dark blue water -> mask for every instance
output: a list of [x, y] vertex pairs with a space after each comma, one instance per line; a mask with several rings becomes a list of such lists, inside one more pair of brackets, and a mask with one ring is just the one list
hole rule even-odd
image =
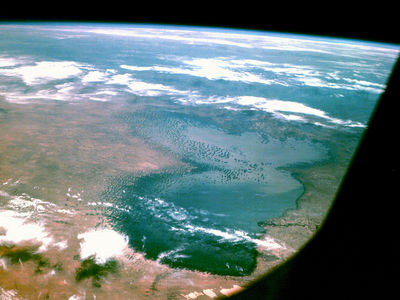
[[301, 188], [275, 196], [269, 195], [263, 190], [263, 185], [254, 183], [229, 184], [218, 184], [199, 179], [189, 178], [196, 175], [205, 176], [206, 170], [197, 170], [188, 174], [175, 173], [143, 176], [138, 178], [123, 178], [114, 182], [104, 195], [103, 200], [111, 202], [119, 208], [112, 208], [109, 216], [117, 228], [129, 236], [131, 245], [137, 250], [145, 253], [147, 258], [153, 259], [174, 267], [188, 268], [219, 274], [241, 275], [248, 274], [256, 267], [256, 247], [257, 233], [262, 233], [256, 221], [279, 215], [285, 208], [294, 207], [294, 201], [302, 192]]
[[131, 126], [132, 135], [143, 138], [154, 148], [179, 158], [186, 166], [171, 168], [159, 173], [125, 176], [114, 179], [102, 197], [102, 201], [113, 204], [114, 208], [109, 209], [108, 216], [117, 229], [129, 236], [131, 246], [138, 251], [145, 253], [146, 257], [174, 267], [188, 268], [212, 273], [228, 275], [243, 275], [251, 273], [256, 266], [257, 248], [263, 231], [258, 222], [281, 215], [286, 209], [295, 207], [297, 198], [305, 191], [303, 185], [281, 167], [298, 163], [315, 163], [329, 158], [327, 147], [318, 142], [288, 136], [280, 140], [271, 135], [266, 139], [250, 128], [244, 128], [240, 118], [248, 118], [248, 114], [241, 112], [233, 122], [243, 126], [229, 126], [229, 130], [225, 130], [218, 125], [218, 120], [224, 120], [232, 113], [225, 111], [213, 115], [207, 115], [202, 107], [186, 111], [172, 102], [168, 108], [148, 107], [146, 111], [122, 114], [121, 118]]

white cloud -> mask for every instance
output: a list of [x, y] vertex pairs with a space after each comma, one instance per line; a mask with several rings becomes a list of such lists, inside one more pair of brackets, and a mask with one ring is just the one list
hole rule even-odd
[[0, 67], [8, 67], [13, 66], [17, 64], [18, 64], [17, 60], [16, 60], [13, 58], [4, 57], [0, 57]]
[[309, 107], [303, 104], [297, 102], [277, 100], [272, 100], [261, 97], [247, 96], [236, 97], [235, 102], [238, 104], [243, 105], [252, 106], [261, 110], [272, 112], [281, 111], [288, 112], [305, 114], [312, 115], [324, 118], [327, 118], [326, 114], [323, 111]]
[[252, 238], [245, 232], [238, 230], [231, 231], [229, 232], [211, 228], [207, 228], [200, 226], [194, 226], [189, 224], [184, 226], [189, 232], [202, 232], [219, 237], [223, 239], [235, 241], [239, 241], [244, 240], [255, 244], [269, 250], [273, 250], [286, 248], [285, 246], [277, 242], [272, 238], [267, 236], [262, 240]]
[[95, 82], [104, 81], [106, 80], [108, 75], [106, 72], [96, 71], [90, 71], [82, 78], [82, 82], [86, 83], [87, 82]]
[[106, 229], [96, 229], [78, 235], [77, 238], [83, 241], [80, 244], [81, 250], [80, 255], [81, 259], [85, 259], [91, 256], [95, 256], [96, 262], [104, 264], [108, 260], [114, 257], [120, 256], [124, 254], [128, 247], [128, 237], [120, 234], [114, 230]]
[[279, 36], [273, 33], [265, 32], [248, 31], [244, 34], [239, 31], [230, 31], [232, 32], [210, 30], [206, 28], [198, 28], [195, 30], [183, 27], [180, 29], [164, 26], [152, 27], [125, 27], [121, 26], [112, 28], [102, 27], [98, 26], [94, 27], [81, 26], [79, 27], [59, 27], [56, 29], [58, 34], [62, 33], [66, 35], [68, 31], [72, 37], [78, 37], [84, 33], [97, 34], [128, 37], [140, 39], [167, 40], [179, 42], [187, 44], [214, 45], [224, 45], [245, 48], [255, 48], [271, 50], [288, 51], [303, 51], [347, 56], [352, 55], [365, 55], [374, 52], [380, 55], [388, 55], [395, 58], [400, 50], [392, 49], [382, 46], [363, 44], [346, 43], [345, 39], [341, 41], [326, 39], [317, 39], [311, 36], [297, 36], [281, 34]]
[[315, 116], [316, 117], [322, 118], [332, 123], [338, 124], [350, 127], [365, 127], [364, 123], [354, 122], [350, 120], [343, 120], [336, 118], [331, 117], [327, 115], [324, 111], [317, 109], [309, 107], [301, 103], [289, 101], [275, 100], [271, 100], [260, 97], [245, 96], [243, 97], [237, 97], [236, 103], [243, 105], [248, 105], [256, 108], [262, 110], [273, 113], [275, 116], [284, 118], [288, 120], [307, 121], [303, 118], [298, 116], [292, 115], [285, 115], [276, 112], [287, 112], [296, 113]]
[[129, 74], [116, 74], [118, 75], [113, 75], [110, 80], [107, 81], [106, 84], [117, 84], [126, 85], [130, 83], [133, 80], [131, 75]]
[[35, 100], [42, 100], [44, 99], [49, 100], [66, 101], [73, 100], [78, 100], [83, 96], [76, 93], [74, 93], [75, 87], [73, 83], [64, 83], [66, 84], [57, 85], [52, 88], [48, 89], [41, 89], [37, 91], [33, 91], [29, 93], [19, 92], [18, 91], [8, 92], [7, 91], [2, 93], [5, 97], [8, 102], [21, 104], [30, 103]]
[[145, 96], [158, 96], [164, 94], [174, 94], [178, 92], [178, 91], [171, 87], [160, 84], [141, 82], [143, 81], [131, 81], [128, 85], [129, 90], [134, 93], [138, 95]]
[[[285, 51], [302, 51], [332, 54], [338, 56], [364, 57], [367, 55], [396, 58], [400, 50], [388, 47], [383, 44], [360, 43], [358, 42], [318, 37], [303, 35], [277, 34], [272, 32], [242, 31], [213, 30], [203, 27], [192, 28], [188, 27], [148, 26], [120, 26], [107, 27], [95, 26], [58, 26], [54, 28], [45, 26], [36, 26], [33, 28], [43, 30], [48, 32], [50, 37], [61, 38], [78, 38], [85, 37], [89, 34], [93, 34], [117, 36], [122, 36], [137, 39], [147, 39], [157, 41], [162, 40], [179, 42], [192, 45], [194, 44], [205, 45], [224, 45], [245, 48], [257, 48], [261, 49]], [[23, 25], [18, 27], [30, 28], [31, 27]]]
[[348, 82], [348, 83], [339, 82], [335, 82], [335, 83], [324, 80], [320, 78], [314, 77], [298, 76], [293, 78], [301, 82], [305, 85], [314, 87], [327, 88], [340, 89], [356, 91], [364, 91], [372, 93], [379, 94], [383, 93], [385, 86], [384, 84], [374, 83], [362, 80], [351, 79], [347, 78], [342, 78], [342, 80]]
[[41, 243], [39, 251], [45, 251], [49, 246], [53, 244], [53, 239], [45, 229], [43, 225], [38, 223], [29, 222], [25, 215], [14, 211], [7, 210], [5, 211], [0, 211], [0, 227], [5, 228], [5, 234], [0, 235], [0, 244], [17, 244], [22, 242], [26, 242]]
[[[0, 70], [0, 74], [2, 73], [8, 76], [19, 76], [28, 84], [33, 84], [32, 88], [28, 91], [15, 89], [11, 91], [6, 87], [0, 92], [8, 102], [23, 104], [38, 100], [76, 101], [88, 100], [101, 101], [109, 101], [118, 93], [112, 89], [106, 89], [104, 86], [92, 92], [84, 91], [81, 87], [87, 86], [94, 82], [105, 82], [110, 81], [110, 76], [116, 73], [116, 70], [108, 69], [104, 71], [96, 69], [88, 65], [82, 65], [72, 62], [60, 61], [62, 62], [40, 62], [35, 65], [29, 65], [17, 68]], [[75, 80], [71, 82], [67, 82], [46, 88], [36, 83], [44, 83], [49, 80], [73, 78], [73, 76]], [[113, 81], [117, 82], [118, 77]]]
[[343, 89], [349, 89], [344, 85], [336, 83], [328, 82], [317, 77], [310, 77], [302, 76], [298, 76], [294, 78], [295, 80], [303, 83], [304, 85], [314, 87], [326, 88]]
[[191, 31], [183, 30], [176, 30], [157, 28], [158, 29], [150, 28], [127, 28], [123, 29], [97, 28], [84, 28], [81, 29], [82, 32], [99, 34], [137, 38], [154, 39], [169, 40], [186, 43], [187, 44], [216, 44], [234, 46], [246, 48], [251, 48], [254, 46], [246, 42], [246, 40], [243, 41], [237, 38], [241, 36], [239, 35], [226, 34], [222, 35], [210, 32]]
[[106, 84], [116, 84], [125, 85], [128, 87], [128, 91], [137, 95], [144, 96], [150, 96], [171, 95], [189, 95], [194, 92], [179, 90], [172, 87], [157, 83], [150, 83], [141, 81], [133, 78], [131, 74], [118, 74], [112, 76], [111, 79], [106, 82]]
[[6, 75], [16, 76], [21, 77], [24, 82], [29, 85], [43, 83], [47, 81], [55, 80], [64, 79], [79, 75], [82, 73], [81, 65], [75, 62], [69, 61], [60, 61], [56, 62], [52, 61], [42, 61], [36, 63], [32, 65], [23, 66], [11, 69], [1, 69], [0, 72]]
[[274, 113], [274, 114], [276, 117], [284, 119], [290, 121], [297, 121], [306, 122], [308, 121], [304, 118], [300, 116], [291, 114], [286, 114], [275, 112]]
[[345, 78], [342, 79], [350, 83], [349, 88], [351, 88], [357, 90], [364, 90], [369, 92], [376, 93], [378, 94], [383, 92], [386, 86], [387, 85], [377, 83], [369, 82], [364, 80], [360, 80]]
[[186, 67], [169, 67], [155, 66], [143, 67], [126, 65], [122, 65], [119, 67], [133, 71], [153, 71], [172, 74], [180, 74], [201, 77], [211, 80], [219, 80], [238, 81], [248, 83], [259, 83], [268, 85], [273, 84], [281, 84], [280, 82], [273, 80], [266, 79], [253, 73], [247, 71], [237, 70], [240, 65], [233, 63], [227, 58], [199, 58], [201, 59], [185, 60], [183, 62]]
[[[288, 64], [278, 64], [255, 60], [245, 59], [247, 60], [231, 60], [230, 63], [232, 68], [245, 68], [249, 69], [254, 68], [259, 68], [263, 70], [285, 75], [292, 76], [291, 79], [298, 81], [307, 86], [349, 90], [362, 90], [373, 93], [379, 94], [383, 92], [385, 85], [383, 84], [376, 83], [363, 80], [359, 80], [347, 78], [341, 78], [339, 71], [329, 72], [324, 73], [310, 66], [303, 66]], [[348, 82], [346, 84], [342, 81]], [[334, 80], [333, 82], [328, 80]]]
[[204, 104], [226, 104], [230, 103], [235, 105], [227, 105], [223, 107], [229, 110], [241, 110], [243, 106], [247, 109], [260, 110], [273, 114], [273, 116], [290, 121], [295, 121], [308, 122], [305, 116], [311, 116], [321, 118], [331, 123], [337, 124], [349, 127], [365, 127], [365, 125], [361, 123], [348, 120], [343, 120], [331, 117], [321, 110], [313, 108], [298, 102], [273, 99], [268, 99], [263, 97], [249, 96], [225, 97], [216, 97], [202, 98], [199, 96], [191, 101], [187, 101], [186, 99], [176, 99], [183, 103]]

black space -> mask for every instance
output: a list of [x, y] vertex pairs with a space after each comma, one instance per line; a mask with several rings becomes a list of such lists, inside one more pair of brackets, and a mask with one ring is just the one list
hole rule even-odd
[[0, 12], [0, 20], [7, 21], [67, 21], [153, 23], [194, 25], [252, 29], [283, 32], [300, 33], [362, 39], [395, 43], [400, 43], [400, 36], [398, 28], [398, 9], [395, 5], [395, 1], [388, 2], [382, 1], [378, 2], [366, 1], [360, 2], [320, 1], [315, 3], [302, 1], [256, 1], [252, 0], [232, 1], [160, 1], [143, 0], [139, 1], [83, 1], [72, 0], [68, 1], [31, 1], [27, 2], [9, 1]]
[[[242, 294], [237, 295], [234, 299], [388, 299], [396, 295], [397, 279], [395, 266], [399, 258], [396, 243], [399, 227], [397, 223], [399, 212], [395, 204], [399, 201], [399, 147], [397, 141], [399, 135], [398, 104], [400, 97], [400, 65], [398, 64], [380, 101], [326, 221], [317, 235], [289, 262], [275, 270]], [[394, 0], [390, 3], [365, 1], [352, 4], [321, 1], [312, 5], [296, 2], [281, 1], [273, 4], [269, 1], [191, 2], [187, 1], [180, 4], [172, 2], [121, 2], [111, 1], [89, 2], [47, 2], [42, 4], [33, 2], [29, 4], [15, 3], [0, 13], [2, 21], [81, 21], [153, 23], [197, 25], [252, 29], [342, 37], [400, 44], [400, 37], [397, 11]]]
[[296, 256], [255, 284], [245, 292], [231, 298], [235, 299], [389, 299], [397, 289], [398, 264], [398, 224], [399, 212], [396, 205], [399, 199], [399, 148], [396, 138], [399, 128], [397, 116], [400, 96], [400, 65], [398, 61], [389, 81], [386, 91], [381, 98], [372, 119], [338, 193], [334, 203], [320, 231]]

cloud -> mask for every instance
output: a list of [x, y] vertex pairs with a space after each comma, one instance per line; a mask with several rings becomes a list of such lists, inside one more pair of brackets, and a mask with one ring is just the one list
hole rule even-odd
[[18, 64], [17, 60], [16, 60], [13, 58], [4, 57], [0, 57], [0, 68], [4, 67], [8, 67], [13, 66], [17, 64]]
[[65, 245], [65, 242], [58, 242], [56, 243], [50, 233], [46, 231], [45, 227], [42, 223], [32, 222], [28, 217], [29, 214], [8, 210], [0, 210], [0, 228], [3, 228], [5, 232], [0, 235], [0, 245], [5, 244], [16, 244], [29, 242], [36, 244], [41, 244], [37, 251], [41, 252], [45, 251], [50, 247], [58, 248], [62, 250]]
[[[284, 100], [268, 99], [263, 97], [249, 96], [238, 96], [236, 97], [216, 97], [202, 98], [200, 97], [196, 98], [192, 101], [186, 101], [186, 99], [177, 99], [183, 103], [190, 103], [199, 105], [214, 104], [230, 104], [223, 107], [229, 110], [242, 110], [243, 108], [248, 109], [259, 110], [267, 112], [278, 118], [293, 121], [310, 122], [304, 117], [307, 116], [321, 118], [328, 122], [349, 127], [365, 127], [365, 125], [361, 123], [348, 120], [343, 120], [331, 117], [325, 112], [321, 110], [313, 108], [298, 102]], [[318, 125], [322, 126], [322, 123], [317, 122]]]
[[356, 90], [362, 90], [374, 93], [382, 93], [386, 87], [386, 85], [377, 83], [369, 82], [370, 81], [351, 79], [347, 78], [343, 78], [343, 80], [350, 83], [349, 86]]
[[82, 233], [77, 236], [78, 239], [82, 240], [80, 244], [81, 249], [80, 253], [81, 259], [85, 259], [91, 256], [95, 256], [96, 262], [103, 264], [108, 260], [114, 257], [121, 256], [128, 248], [128, 237], [110, 229], [97, 229]]
[[[131, 74], [118, 74], [117, 71], [112, 69], [102, 70], [97, 69], [89, 65], [85, 65], [70, 61], [62, 61], [56, 62], [43, 61], [33, 64], [21, 66], [14, 68], [0, 69], [0, 74], [19, 77], [28, 85], [32, 87], [28, 92], [23, 88], [10, 90], [5, 86], [1, 94], [5, 96], [7, 101], [21, 104], [43, 99], [65, 101], [79, 101], [83, 100], [108, 101], [118, 94], [113, 88], [99, 87], [90, 85], [98, 82], [110, 85], [116, 84], [123, 85], [127, 87], [126, 91], [142, 96], [179, 95], [189, 95], [193, 92], [178, 90], [173, 87], [157, 83], [152, 83], [146, 82], [133, 78]], [[70, 80], [66, 82], [48, 87], [43, 87], [43, 84], [53, 80]], [[3, 65], [12, 66], [13, 61], [9, 60], [3, 62]], [[89, 88], [93, 88], [92, 93]]]
[[81, 65], [75, 62], [69, 61], [42, 61], [34, 64], [10, 69], [1, 69], [0, 73], [10, 76], [16, 76], [20, 77], [28, 85], [37, 84], [41, 84], [47, 81], [64, 79], [76, 76], [82, 73]]
[[254, 48], [272, 50], [298, 52], [310, 52], [331, 54], [341, 56], [347, 56], [360, 57], [372, 52], [380, 55], [384, 55], [395, 58], [400, 50], [386, 47], [384, 45], [372, 44], [357, 44], [340, 40], [302, 35], [295, 36], [286, 34], [278, 34], [271, 32], [245, 31], [247, 32], [233, 30], [229, 31], [223, 30], [218, 31], [202, 27], [194, 28], [186, 27], [176, 28], [165, 26], [140, 26], [120, 26], [116, 27], [86, 26], [70, 27], [66, 26], [58, 27], [54, 29], [42, 27], [43, 30], [52, 31], [57, 33], [57, 35], [52, 34], [53, 37], [72, 37], [76, 38], [83, 37], [87, 34], [94, 34], [129, 37], [137, 39], [162, 40], [179, 42], [192, 45], [217, 45], [230, 46], [244, 48]]
[[[217, 33], [196, 31], [163, 29], [161, 28], [137, 28], [133, 27], [129, 28], [103, 28], [99, 27], [95, 28], [83, 27], [78, 30], [81, 32], [99, 34], [108, 35], [129, 37], [141, 39], [171, 40], [188, 44], [208, 44], [206, 45], [215, 44], [241, 47], [244, 48], [253, 48], [252, 44], [246, 43], [247, 39], [243, 40], [240, 39], [241, 35], [227, 34], [222, 35]], [[71, 28], [65, 30], [76, 31], [76, 29]]]
[[150, 83], [141, 81], [133, 78], [131, 74], [121, 74], [113, 75], [105, 84], [113, 84], [126, 85], [128, 92], [130, 92], [140, 96], [150, 96], [171, 95], [189, 95], [193, 92], [188, 91], [180, 90], [174, 88], [174, 87], [161, 84], [157, 83]]
[[[99, 70], [92, 66], [71, 61], [43, 61], [34, 63], [30, 63], [26, 60], [14, 58], [0, 61], [1, 64], [11, 67], [17, 65], [19, 67], [9, 68], [0, 68], [0, 74], [2, 75], [21, 78], [29, 88], [28, 90], [22, 85], [11, 90], [5, 85], [0, 86], [1, 95], [5, 97], [7, 101], [14, 103], [25, 104], [37, 100], [77, 101], [87, 100], [102, 101], [109, 101], [117, 94], [114, 90], [103, 86], [99, 87], [91, 84], [109, 81], [111, 75], [116, 73], [114, 69]], [[60, 84], [51, 85], [52, 80], [60, 80]]]
[[275, 84], [282, 84], [281, 82], [264, 78], [248, 71], [238, 70], [238, 64], [233, 63], [227, 58], [199, 58], [201, 59], [186, 60], [182, 61], [185, 67], [173, 67], [151, 66], [145, 67], [141, 66], [123, 65], [120, 66], [121, 68], [133, 71], [153, 71], [163, 73], [188, 75], [205, 78], [209, 80], [218, 80], [237, 81], [247, 83], [259, 83], [268, 85]]
[[92, 82], [99, 82], [104, 81], [107, 79], [108, 75], [108, 73], [100, 71], [91, 71], [82, 77], [82, 81], [83, 83]]

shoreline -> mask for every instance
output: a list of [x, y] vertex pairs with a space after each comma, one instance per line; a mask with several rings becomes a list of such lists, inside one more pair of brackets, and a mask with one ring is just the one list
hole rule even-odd
[[[40, 299], [46, 295], [65, 298], [84, 299], [91, 294], [108, 299], [120, 299], [121, 295], [129, 299], [129, 295], [135, 295], [135, 299], [147, 299], [149, 293], [154, 294], [154, 298], [164, 298], [168, 295], [177, 294], [172, 299], [211, 299], [217, 297], [223, 297], [241, 289], [255, 275], [245, 276], [223, 276], [185, 269], [175, 269], [161, 263], [147, 259], [141, 253], [137, 253], [129, 247], [118, 247], [116, 255], [111, 255], [118, 265], [118, 273], [109, 273], [96, 279], [89, 277], [81, 281], [75, 281], [76, 272], [88, 261], [82, 253], [82, 248], [90, 249], [90, 234], [95, 233], [117, 236], [117, 232], [112, 229], [99, 211], [76, 199], [75, 204], [65, 208], [61, 203], [56, 204], [32, 197], [28, 195], [18, 196], [2, 192], [1, 197], [5, 203], [0, 210], [0, 214], [4, 217], [0, 223], [0, 253], [2, 257], [0, 261], [0, 280], [2, 284], [2, 289], [0, 295], [15, 295], [14, 299]], [[17, 228], [14, 224], [26, 229], [34, 229], [33, 235], [26, 239], [19, 239], [15, 234]], [[102, 262], [98, 262], [97, 266], [103, 266]]]
[[[98, 297], [105, 296], [110, 299], [116, 299], [121, 296], [120, 292], [124, 291], [123, 294], [128, 297], [133, 284], [136, 291], [134, 296], [145, 299], [151, 293], [156, 297], [164, 298], [168, 295], [176, 294], [173, 299], [211, 299], [217, 297], [223, 297], [239, 291], [261, 276], [267, 273], [295, 253], [296, 249], [291, 246], [273, 251], [258, 249], [257, 265], [255, 270], [247, 276], [225, 276], [217, 275], [185, 269], [174, 269], [165, 265], [144, 258], [142, 254], [130, 250], [129, 255], [124, 255], [117, 259], [120, 263], [119, 274], [110, 274], [101, 281], [102, 289], [91, 286], [90, 278], [81, 282], [73, 282], [74, 273], [81, 263], [74, 258], [74, 253], [79, 251], [80, 244], [78, 235], [96, 228], [108, 227], [107, 222], [98, 212], [99, 211], [77, 201], [75, 221], [67, 225], [74, 227], [69, 231], [76, 233], [73, 238], [74, 242], [69, 241], [69, 248], [65, 250], [51, 250], [52, 256], [43, 251], [43, 257], [57, 257], [62, 261], [71, 261], [71, 267], [67, 270], [56, 272], [49, 269], [47, 273], [35, 274], [34, 270], [34, 263], [23, 263], [23, 265], [13, 265], [8, 262], [3, 261], [3, 268], [0, 264], [0, 277], [6, 276], [10, 271], [16, 275], [10, 277], [18, 280], [23, 287], [21, 296], [34, 295], [38, 296], [44, 290], [55, 293], [57, 289], [65, 295], [69, 291], [75, 291], [69, 297], [75, 296], [79, 299], [83, 299], [82, 288], [88, 293], [92, 293]], [[57, 218], [65, 218], [60, 210], [55, 220], [50, 220], [49, 215], [45, 214], [46, 227], [53, 234], [62, 234], [65, 223], [57, 222]], [[24, 269], [26, 274], [34, 274], [29, 280], [36, 283], [44, 288], [33, 287], [29, 288], [30, 284], [21, 274]], [[269, 233], [259, 239], [264, 241], [267, 235], [280, 242], [284, 241], [287, 246], [287, 241], [283, 236]], [[3, 286], [3, 295], [12, 290], [8, 284]], [[277, 220], [283, 218], [294, 209], [289, 209]], [[307, 189], [297, 201], [302, 202], [301, 198], [307, 194]], [[43, 285], [43, 278], [46, 278], [47, 284]], [[35, 219], [44, 219], [39, 214]], [[62, 280], [55, 281], [56, 278], [67, 278]], [[45, 207], [45, 203], [37, 202]], [[49, 284], [54, 287], [49, 289]], [[23, 292], [29, 290], [29, 294]], [[113, 291], [109, 290], [112, 285]], [[35, 294], [31, 289], [38, 292]]]
[[[178, 299], [212, 299], [216, 297], [222, 297], [241, 290], [283, 263], [298, 251], [317, 231], [319, 226], [328, 212], [335, 193], [339, 185], [344, 168], [337, 161], [330, 163], [304, 168], [291, 170], [305, 188], [301, 196], [296, 199], [296, 208], [286, 209], [281, 216], [264, 221], [261, 225], [265, 232], [260, 239], [262, 241], [271, 238], [285, 245], [285, 249], [267, 250], [258, 247], [257, 266], [251, 274], [244, 276], [225, 276], [217, 275], [185, 269], [176, 269], [145, 258], [141, 253], [137, 253], [131, 249], [117, 259], [120, 268], [117, 274], [110, 273], [98, 282], [102, 285], [101, 289], [92, 286], [91, 277], [79, 282], [74, 281], [75, 272], [85, 260], [75, 258], [83, 241], [78, 239], [78, 235], [93, 230], [110, 227], [99, 210], [76, 199], [75, 203], [64, 208], [61, 203], [55, 206], [31, 199], [25, 199], [35, 203], [36, 216], [31, 214], [38, 221], [45, 221], [46, 228], [50, 233], [55, 235], [55, 241], [63, 241], [65, 233], [65, 225], [69, 228], [67, 233], [70, 237], [67, 249], [50, 249], [49, 253], [43, 252], [43, 257], [48, 259], [53, 258], [52, 265], [56, 266], [58, 262], [70, 262], [71, 266], [61, 271], [45, 268], [46, 272], [35, 273], [35, 261], [14, 265], [4, 259], [0, 263], [0, 278], [11, 277], [22, 285], [21, 296], [38, 296], [46, 290], [53, 295], [76, 296], [76, 299], [85, 299], [82, 290], [87, 294], [91, 293], [101, 298], [118, 299], [122, 295], [128, 299], [133, 294], [140, 299], [145, 299], [151, 294], [155, 297]], [[14, 290], [11, 285], [3, 284], [1, 293], [6, 294]], [[40, 210], [40, 206], [57, 211], [56, 215], [48, 214]], [[66, 208], [75, 211], [74, 221], [69, 219]], [[1, 196], [10, 199], [19, 197], [7, 195], [5, 191]], [[327, 188], [331, 193], [326, 193]], [[61, 222], [65, 219], [66, 223]]]
[[281, 216], [272, 218], [259, 222], [259, 226], [263, 228], [264, 233], [261, 239], [266, 237], [271, 238], [283, 244], [287, 247], [279, 256], [272, 257], [273, 261], [269, 261], [263, 256], [266, 254], [258, 250], [259, 256], [257, 262], [257, 266], [253, 273], [246, 277], [249, 280], [241, 287], [244, 288], [259, 280], [297, 254], [318, 232], [328, 214], [333, 203], [338, 189], [350, 163], [344, 164], [344, 158], [338, 159], [317, 165], [297, 168], [294, 167], [286, 168], [304, 187], [304, 192], [296, 200], [296, 208], [289, 208], [284, 211]]
[[[260, 222], [260, 226], [264, 229], [267, 235], [289, 244], [296, 252], [312, 238], [323, 224], [324, 220], [329, 213], [330, 208], [335, 200], [335, 196], [345, 173], [347, 168], [342, 165], [339, 161], [335, 161], [304, 168], [289, 168], [292, 175], [304, 186], [304, 192], [296, 200], [296, 208], [289, 208], [284, 211], [281, 216], [273, 218]], [[299, 231], [304, 231], [300, 238], [294, 232], [295, 227]], [[287, 228], [286, 232], [283, 232], [282, 228]]]
[[[8, 132], [2, 146], [5, 148], [24, 143], [25, 139], [33, 140], [33, 149], [46, 154], [48, 159], [65, 167], [71, 174], [76, 170], [62, 164], [61, 146], [55, 149], [47, 142], [47, 137], [51, 137], [53, 133], [62, 136], [61, 145], [68, 144], [74, 154], [70, 158], [79, 161], [79, 170], [93, 169], [93, 179], [82, 186], [81, 179], [85, 172], [76, 178], [68, 177], [68, 181], [54, 168], [48, 169], [55, 173], [51, 182], [36, 180], [32, 182], [32, 175], [29, 170], [45, 174], [50, 165], [41, 165], [38, 158], [33, 157], [26, 162], [18, 160], [18, 167], [9, 163], [18, 158], [13, 151], [4, 151], [9, 159], [1, 163], [4, 171], [0, 188], [16, 197], [26, 192], [31, 198], [21, 199], [39, 204], [35, 209], [40, 212], [40, 205], [44, 208], [48, 206], [52, 209], [57, 205], [58, 214], [38, 214], [33, 220], [47, 223], [46, 227], [55, 237], [56, 243], [68, 238], [68, 249], [53, 249], [47, 254], [42, 255], [51, 262], [50, 267], [55, 267], [58, 262], [69, 263], [70, 267], [59, 270], [45, 267], [43, 273], [34, 273], [40, 259], [33, 255], [33, 260], [15, 264], [0, 259], [0, 277], [4, 291], [0, 290], [0, 295], [9, 293], [15, 286], [13, 280], [21, 287], [15, 295], [15, 299], [20, 296], [37, 299], [41, 295], [62, 295], [66, 298], [76, 296], [74, 299], [84, 299], [82, 289], [90, 299], [91, 294], [108, 299], [118, 299], [132, 295], [140, 299], [147, 299], [150, 295], [155, 298], [185, 299], [212, 299], [215, 295], [221, 297], [248, 285], [259, 277], [264, 275], [287, 259], [309, 240], [317, 229], [315, 225], [321, 223], [326, 214], [344, 172], [343, 164], [346, 160], [346, 152], [334, 151], [342, 155], [331, 162], [321, 162], [312, 166], [293, 166], [284, 168], [303, 186], [303, 192], [296, 200], [295, 207], [287, 209], [279, 216], [262, 222], [260, 241], [268, 242], [269, 237], [284, 244], [286, 248], [273, 251], [264, 250], [255, 245], [258, 253], [256, 269], [250, 274], [245, 276], [224, 276], [183, 269], [175, 269], [144, 258], [140, 253], [131, 253], [132, 257], [123, 257], [117, 274], [110, 273], [100, 281], [101, 289], [92, 286], [91, 278], [75, 283], [75, 273], [84, 261], [79, 259], [80, 243], [84, 241], [78, 239], [78, 235], [96, 228], [109, 226], [99, 210], [89, 204], [96, 200], [96, 193], [89, 191], [104, 188], [104, 177], [116, 175], [112, 173], [104, 175], [100, 166], [90, 164], [92, 157], [98, 158], [108, 166], [112, 148], [101, 148], [101, 152], [96, 150], [100, 141], [108, 139], [117, 134], [125, 137], [117, 145], [122, 152], [134, 149], [142, 154], [116, 158], [110, 162], [123, 162], [129, 159], [135, 163], [129, 165], [117, 163], [117, 171], [137, 171], [139, 167], [145, 171], [156, 172], [155, 165], [162, 169], [178, 163], [173, 157], [160, 155], [155, 150], [151, 151], [152, 160], [142, 161], [142, 157], [149, 154], [147, 144], [124, 136], [130, 130], [119, 122], [117, 127], [107, 128], [104, 122], [103, 111], [92, 110], [98, 106], [87, 102], [84, 107], [92, 113], [84, 117], [85, 123], [100, 125], [95, 132], [86, 127], [81, 128], [77, 121], [83, 112], [72, 106], [62, 115], [64, 127], [58, 126], [52, 128], [52, 132], [45, 131], [45, 136], [35, 139], [37, 131], [43, 127], [38, 116], [31, 114], [29, 119], [7, 123]], [[26, 107], [15, 107], [10, 104], [10, 117], [25, 111]], [[89, 139], [82, 139], [82, 135], [94, 134], [99, 141], [91, 143]], [[8, 201], [0, 192], [0, 199], [4, 209]], [[45, 201], [52, 200], [52, 205], [33, 200], [34, 197]], [[77, 212], [71, 219], [67, 213], [68, 210]], [[52, 105], [58, 112], [64, 105]], [[116, 111], [116, 108], [106, 110], [108, 115]], [[0, 238], [5, 231], [0, 227]], [[79, 136], [80, 143], [74, 141]]]

